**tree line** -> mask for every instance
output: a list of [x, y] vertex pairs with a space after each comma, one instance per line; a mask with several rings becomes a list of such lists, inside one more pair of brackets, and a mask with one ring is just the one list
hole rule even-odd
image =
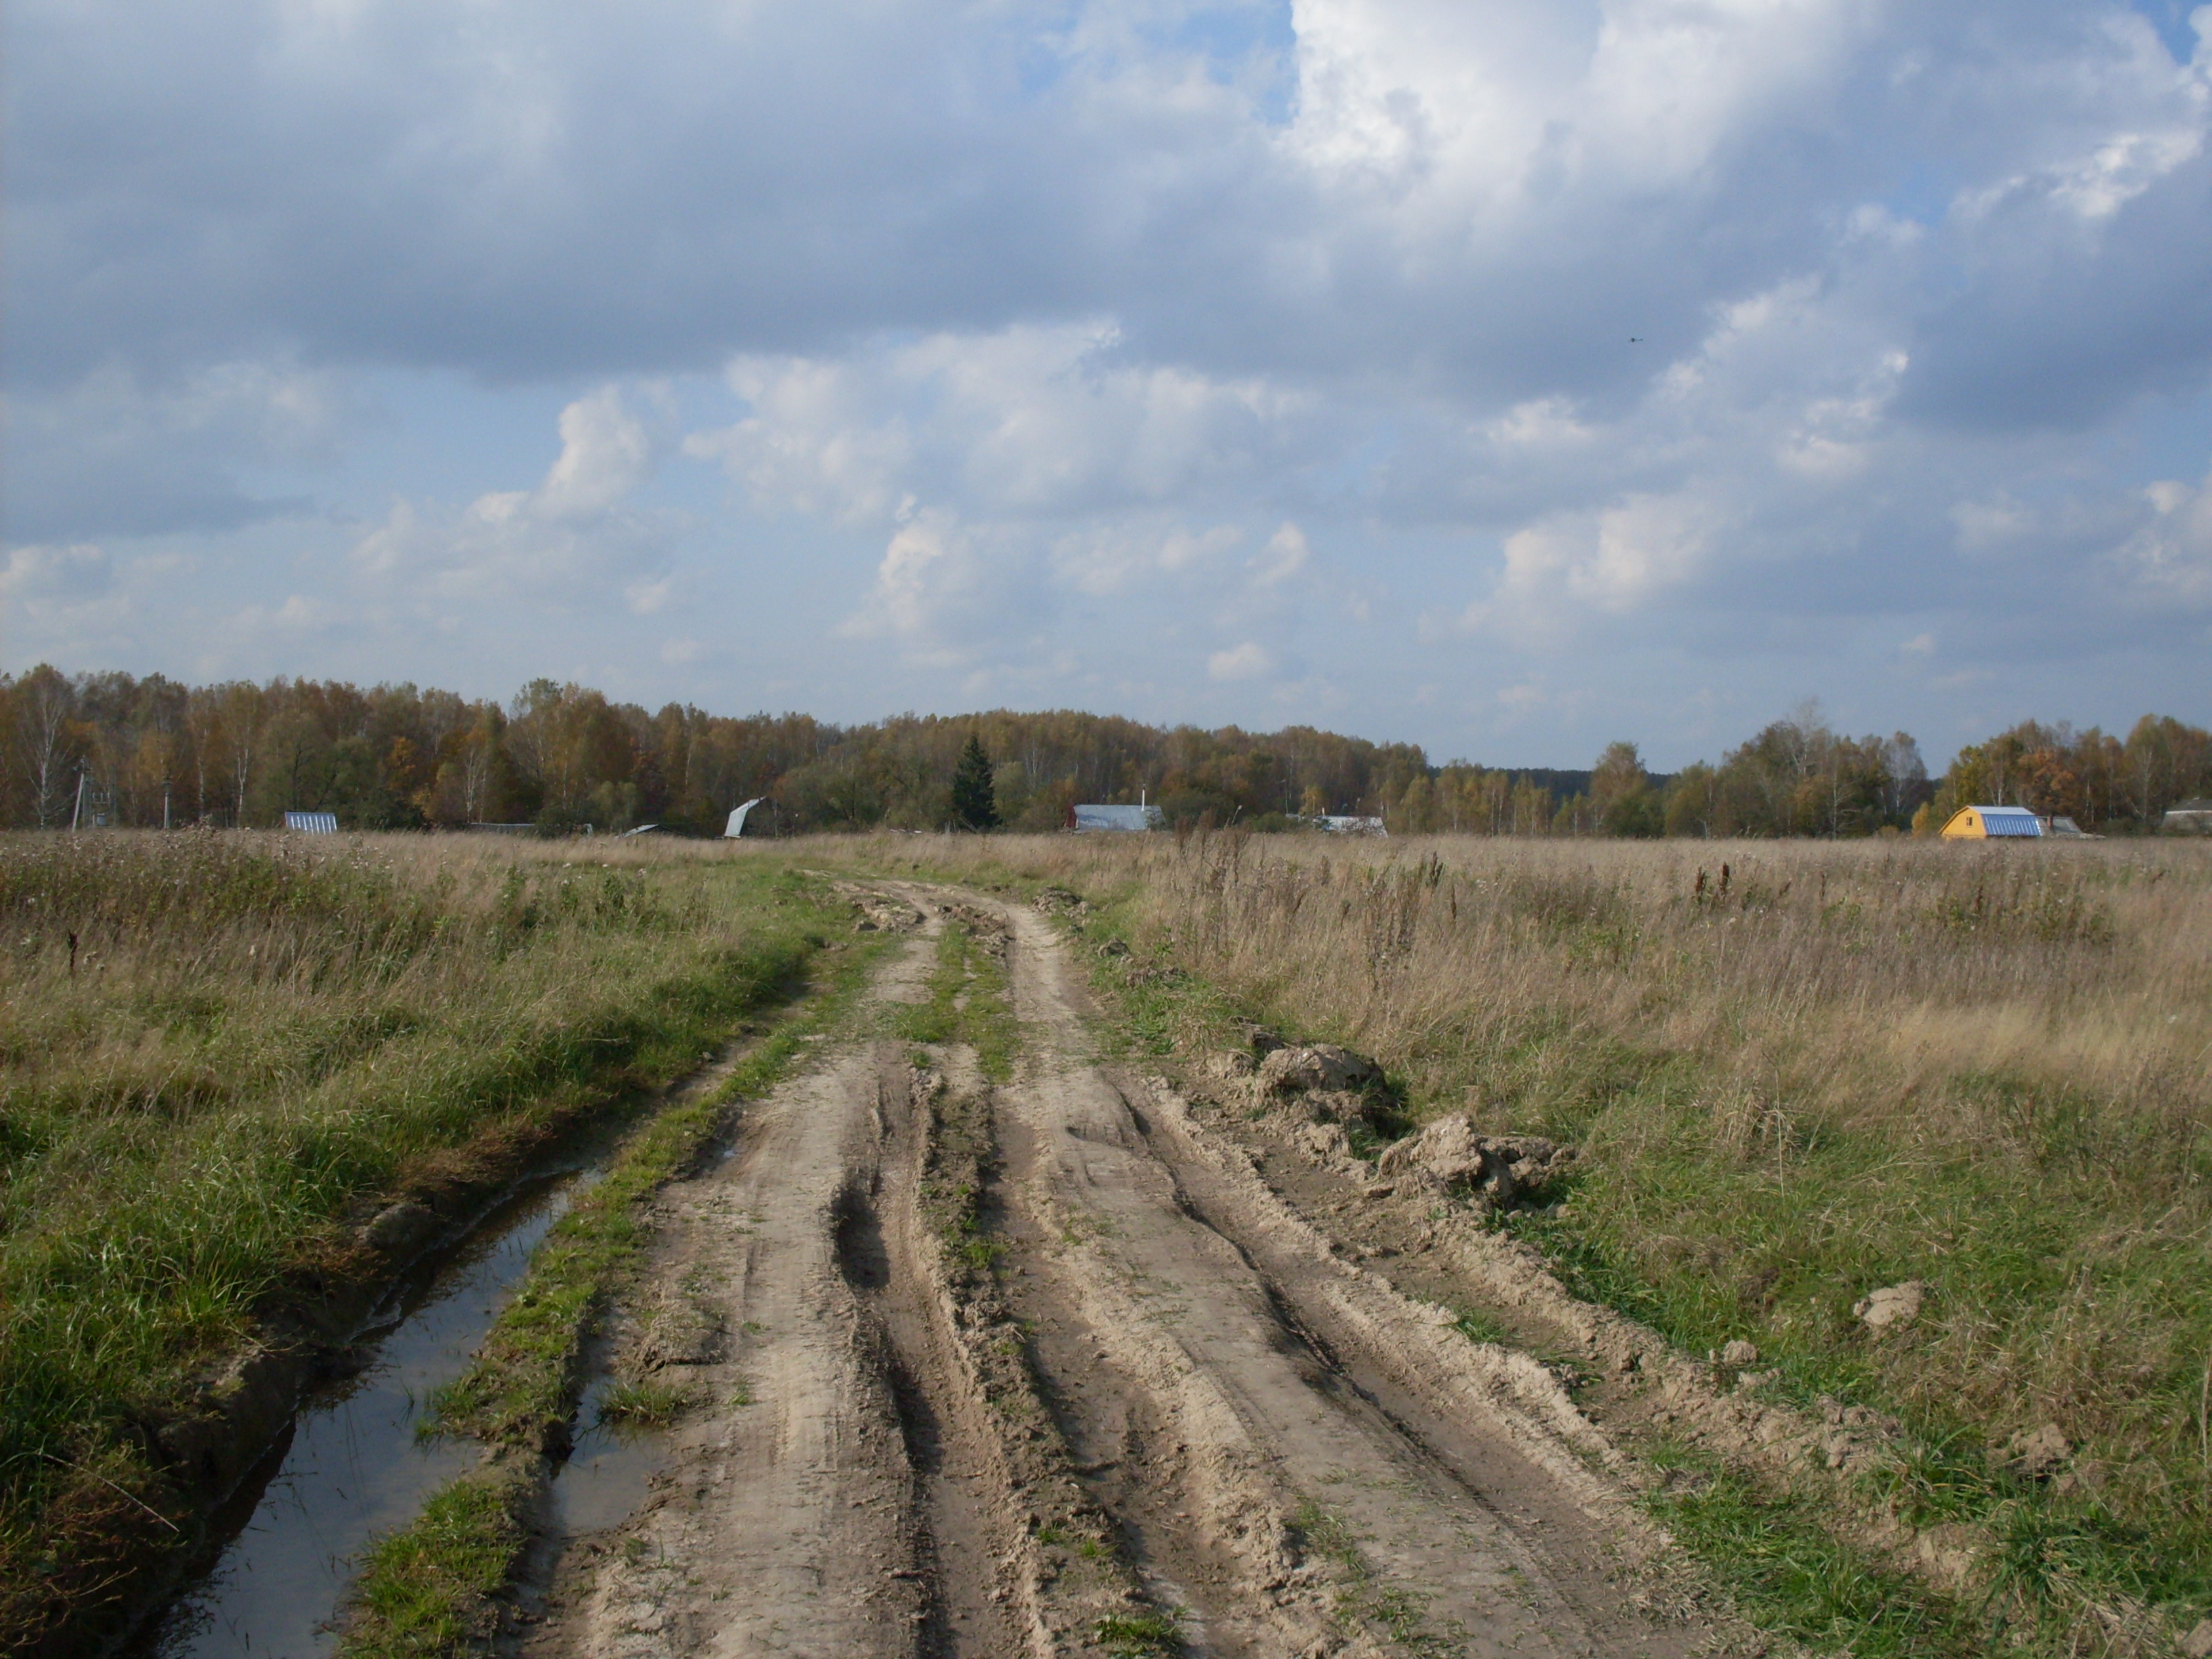
[[1588, 771], [1432, 764], [1418, 744], [1380, 744], [1301, 726], [1268, 733], [1170, 727], [1073, 711], [901, 717], [843, 726], [793, 714], [730, 717], [672, 702], [653, 713], [574, 684], [535, 679], [504, 704], [429, 688], [285, 679], [190, 686], [156, 674], [64, 673], [43, 665], [0, 679], [0, 822], [16, 829], [83, 824], [273, 826], [286, 811], [331, 811], [348, 829], [454, 828], [478, 823], [618, 831], [651, 822], [678, 833], [717, 834], [733, 805], [761, 797], [760, 826], [774, 832], [992, 823], [1029, 832], [1060, 828], [1076, 801], [1157, 803], [1169, 822], [1289, 830], [1324, 814], [1382, 817], [1393, 831], [1524, 836], [1851, 836], [1935, 828], [1960, 804], [2021, 804], [2103, 830], [2154, 826], [2166, 806], [2212, 790], [2212, 736], [2169, 717], [2145, 715], [2124, 737], [2027, 722], [1961, 751], [1945, 776], [1931, 778], [1910, 735], [1848, 737], [1808, 704], [1723, 756], [1662, 776], [1647, 772], [1633, 744], [1612, 744]]

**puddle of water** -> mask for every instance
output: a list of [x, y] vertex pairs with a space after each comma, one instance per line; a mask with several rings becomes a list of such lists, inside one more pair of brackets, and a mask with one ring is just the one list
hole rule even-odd
[[598, 1406], [612, 1386], [612, 1379], [601, 1376], [587, 1389], [578, 1416], [579, 1430], [571, 1455], [557, 1471], [552, 1486], [553, 1530], [563, 1541], [619, 1526], [635, 1511], [648, 1494], [650, 1479], [669, 1462], [668, 1435], [664, 1431], [600, 1423]]
[[336, 1645], [331, 1622], [362, 1550], [373, 1534], [406, 1522], [432, 1490], [475, 1464], [481, 1452], [474, 1442], [418, 1441], [415, 1425], [432, 1390], [459, 1374], [526, 1268], [530, 1252], [597, 1172], [569, 1173], [534, 1182], [487, 1217], [461, 1251], [401, 1290], [365, 1371], [308, 1398], [266, 1484], [237, 1501], [251, 1515], [204, 1573], [176, 1599], [131, 1651], [135, 1659], [313, 1659]]

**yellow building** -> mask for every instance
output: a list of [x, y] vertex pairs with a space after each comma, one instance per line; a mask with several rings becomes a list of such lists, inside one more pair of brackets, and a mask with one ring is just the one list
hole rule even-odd
[[1940, 831], [1943, 839], [2037, 838], [2045, 834], [2043, 820], [2027, 808], [2014, 806], [1975, 805], [1960, 809]]

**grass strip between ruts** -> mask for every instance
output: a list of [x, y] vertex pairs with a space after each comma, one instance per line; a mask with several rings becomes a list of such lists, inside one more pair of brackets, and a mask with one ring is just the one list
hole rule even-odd
[[1011, 1078], [1019, 1032], [1011, 1008], [1005, 968], [965, 921], [957, 920], [940, 932], [937, 945], [938, 966], [929, 980], [927, 1000], [898, 1006], [891, 1013], [892, 1028], [900, 1037], [918, 1043], [966, 1042], [975, 1050], [980, 1069], [989, 1082], [1004, 1083]]
[[538, 1247], [523, 1284], [491, 1328], [471, 1369], [433, 1396], [429, 1420], [438, 1432], [473, 1436], [494, 1449], [484, 1464], [436, 1492], [413, 1521], [375, 1542], [349, 1595], [339, 1651], [343, 1659], [390, 1659], [477, 1651], [497, 1632], [497, 1601], [526, 1537], [521, 1514], [549, 1468], [542, 1455], [562, 1451], [580, 1386], [580, 1358], [599, 1315], [635, 1265], [651, 1233], [641, 1208], [662, 1185], [687, 1170], [723, 1123], [731, 1103], [764, 1093], [818, 1036], [846, 1015], [878, 959], [901, 941], [885, 935], [830, 957], [822, 984], [751, 1043], [730, 1076], [715, 1090], [665, 1108], [633, 1133], [599, 1182], [581, 1197]]

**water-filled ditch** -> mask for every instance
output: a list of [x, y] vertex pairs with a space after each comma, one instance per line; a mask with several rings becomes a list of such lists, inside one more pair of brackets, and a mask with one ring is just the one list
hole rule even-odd
[[358, 1373], [321, 1388], [304, 1403], [291, 1431], [244, 1485], [216, 1528], [222, 1547], [132, 1646], [133, 1659], [313, 1659], [336, 1646], [332, 1621], [362, 1548], [373, 1536], [409, 1520], [433, 1490], [474, 1464], [482, 1450], [474, 1441], [422, 1440], [416, 1429], [431, 1391], [459, 1374], [526, 1271], [531, 1252], [599, 1170], [555, 1172], [525, 1183], [472, 1229], [464, 1243], [401, 1282], [361, 1343], [368, 1362]]

